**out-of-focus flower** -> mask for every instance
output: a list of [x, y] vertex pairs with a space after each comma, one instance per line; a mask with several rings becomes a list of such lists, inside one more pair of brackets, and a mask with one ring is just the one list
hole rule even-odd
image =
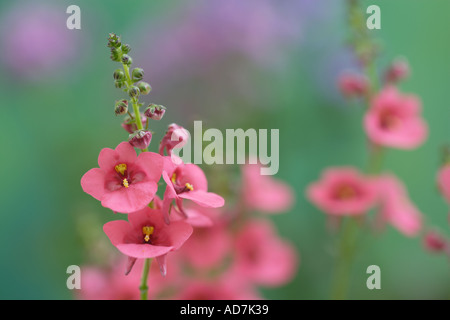
[[245, 280], [251, 283], [268, 286], [275, 286], [284, 284], [292, 279], [296, 271], [298, 263], [298, 257], [294, 248], [288, 243], [279, 238], [270, 222], [263, 220], [254, 220], [246, 223], [235, 238], [234, 245], [234, 261], [231, 270]]
[[193, 267], [203, 269], [216, 267], [223, 263], [226, 255], [230, 253], [232, 240], [229, 231], [223, 223], [216, 223], [213, 227], [207, 227], [195, 228], [193, 234], [185, 244], [180, 252], [183, 256], [190, 264]]
[[191, 236], [193, 229], [189, 224], [182, 221], [174, 221], [168, 226], [164, 221], [161, 211], [146, 207], [139, 211], [128, 214], [128, 222], [123, 220], [111, 221], [105, 224], [103, 229], [114, 246], [122, 253], [129, 257], [137, 259], [156, 258], [160, 267], [161, 272], [164, 276], [167, 272], [166, 265], [166, 256], [170, 251], [177, 250]]
[[421, 116], [421, 104], [418, 98], [413, 95], [407, 95], [401, 94], [395, 87], [391, 86], [383, 89], [373, 100], [369, 109], [364, 118], [364, 123], [367, 135], [373, 143], [383, 146], [405, 149], [410, 149], [415, 148], [424, 142], [427, 136], [427, 126]]
[[366, 76], [360, 74], [347, 72], [340, 75], [338, 79], [338, 86], [341, 92], [344, 96], [348, 98], [357, 97], [361, 97], [367, 94], [369, 89], [369, 81]]
[[170, 157], [164, 157], [164, 163], [163, 178], [166, 183], [166, 189], [164, 194], [162, 210], [164, 214], [166, 222], [169, 223], [169, 213], [172, 200], [175, 200], [177, 207], [184, 216], [187, 217], [187, 215], [184, 211], [182, 201], [186, 199], [190, 200], [201, 206], [205, 207], [218, 208], [223, 206], [225, 202], [222, 197], [214, 193], [207, 191], [208, 187], [208, 183], [205, 175], [201, 168], [194, 164], [188, 164], [174, 165]]
[[310, 185], [307, 190], [307, 197], [318, 207], [326, 213], [339, 216], [348, 215], [358, 215], [363, 214], [373, 206], [377, 198], [377, 190], [372, 180], [366, 177], [354, 168], [348, 167], [337, 167], [325, 170], [322, 175], [321, 180]]
[[381, 221], [388, 222], [406, 236], [414, 236], [418, 234], [422, 228], [423, 222], [422, 214], [420, 212], [409, 199], [407, 192], [403, 184], [399, 179], [392, 175], [384, 175], [376, 179], [376, 183], [378, 187], [381, 205], [380, 208]]
[[435, 252], [440, 252], [444, 251], [446, 247], [450, 245], [450, 242], [449, 242], [440, 234], [435, 231], [430, 231], [425, 234], [425, 235], [423, 239], [423, 243], [425, 247], [428, 251]]
[[290, 209], [294, 202], [294, 194], [292, 190], [288, 185], [269, 176], [263, 175], [260, 174], [261, 165], [245, 164], [247, 165], [242, 166], [242, 185], [243, 199], [247, 209], [252, 210], [256, 210], [268, 213], [278, 213], [286, 211]]
[[157, 190], [157, 183], [160, 179], [163, 168], [163, 158], [158, 154], [150, 152], [141, 152], [138, 157], [134, 148], [127, 142], [122, 142], [117, 146], [115, 150], [107, 148], [102, 149], [99, 155], [98, 160], [99, 168], [90, 169], [81, 179], [82, 190], [101, 202], [103, 206], [109, 208], [115, 212], [128, 213], [142, 209], [151, 202]]
[[438, 184], [439, 189], [446, 200], [450, 203], [450, 165], [445, 165], [439, 170], [437, 178]]
[[384, 76], [384, 80], [388, 83], [394, 84], [408, 77], [410, 73], [410, 68], [408, 63], [407, 60], [403, 59], [396, 59], [389, 67], [386, 71], [386, 72]]
[[140, 280], [139, 274], [135, 272], [128, 275], [125, 275], [122, 268], [116, 266], [111, 269], [94, 267], [82, 267], [81, 288], [77, 294], [78, 299], [85, 300], [139, 300], [140, 298], [139, 288]]
[[61, 71], [63, 66], [70, 62], [73, 64], [73, 59], [80, 55], [77, 49], [80, 44], [77, 32], [69, 30], [65, 27], [66, 23], [65, 7], [52, 5], [49, 3], [36, 3], [13, 1], [11, 8], [5, 8], [0, 17], [3, 26], [0, 32], [0, 40], [2, 51], [0, 58], [6, 66], [6, 69], [11, 71], [15, 76], [27, 78], [33, 80], [42, 80], [42, 77]]

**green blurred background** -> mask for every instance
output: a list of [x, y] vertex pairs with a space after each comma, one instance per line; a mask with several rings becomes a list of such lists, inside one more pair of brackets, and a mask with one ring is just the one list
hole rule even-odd
[[[49, 66], [30, 75], [13, 67], [10, 58], [0, 59], [0, 88], [2, 119], [0, 129], [2, 182], [0, 186], [1, 219], [0, 226], [0, 299], [71, 299], [74, 293], [66, 288], [66, 267], [73, 264], [82, 265], [86, 260], [85, 247], [79, 235], [79, 217], [88, 214], [96, 217], [100, 223], [111, 220], [111, 212], [81, 190], [80, 179], [87, 170], [96, 166], [98, 153], [103, 147], [114, 147], [128, 136], [120, 127], [121, 119], [113, 115], [113, 102], [123, 96], [113, 85], [112, 72], [119, 66], [110, 60], [106, 40], [108, 33], [115, 32], [131, 45], [135, 66], [158, 65], [164, 61], [145, 62], [160, 48], [153, 38], [170, 38], [170, 22], [179, 23], [172, 12], [183, 12], [184, 1], [63, 1], [0, 1], [0, 22], [3, 42], [16, 31], [12, 21], [28, 24], [24, 10], [12, 20], [8, 17], [16, 6], [50, 6], [60, 13], [63, 46], [72, 53], [64, 63], [58, 64], [58, 57], [48, 54]], [[232, 57], [202, 80], [203, 69], [188, 73], [176, 83], [178, 69], [172, 70], [166, 82], [152, 78], [152, 70], [145, 68], [145, 78], [153, 87], [155, 100], [168, 108], [165, 118], [153, 128], [157, 142], [171, 121], [190, 128], [194, 119], [204, 119], [204, 127], [231, 128], [280, 128], [280, 169], [277, 176], [295, 189], [297, 200], [294, 208], [288, 213], [271, 217], [276, 224], [280, 235], [293, 243], [300, 253], [301, 263], [296, 279], [282, 288], [263, 289], [263, 296], [270, 299], [328, 299], [333, 265], [333, 236], [326, 230], [326, 217], [305, 199], [304, 190], [327, 166], [354, 165], [363, 169], [367, 161], [366, 142], [361, 123], [363, 109], [358, 104], [349, 104], [340, 97], [335, 85], [338, 72], [352, 66], [351, 55], [345, 45], [347, 34], [345, 1], [293, 1], [277, 2], [292, 7], [292, 27], [297, 29], [283, 45], [274, 65], [264, 62], [247, 67], [246, 60]], [[414, 151], [389, 151], [385, 159], [384, 169], [394, 173], [405, 182], [412, 200], [425, 215], [427, 223], [449, 234], [447, 217], [448, 207], [437, 191], [435, 179], [440, 163], [440, 148], [450, 141], [448, 87], [450, 78], [449, 1], [377, 0], [382, 12], [382, 29], [372, 33], [382, 44], [383, 51], [378, 61], [380, 70], [398, 55], [405, 56], [411, 65], [412, 76], [401, 85], [401, 90], [419, 95], [423, 102], [423, 114], [430, 127], [429, 140]], [[446, 299], [450, 297], [450, 277], [449, 262], [445, 257], [426, 253], [419, 238], [408, 239], [389, 226], [381, 235], [364, 237], [361, 251], [355, 261], [350, 297], [356, 299]], [[382, 289], [371, 291], [366, 288], [366, 267], [372, 264], [381, 266]], [[66, 30], [66, 9], [71, 3], [81, 7], [81, 30]], [[250, 84], [250, 96], [229, 85], [237, 69], [227, 67], [235, 63], [239, 65], [239, 76]], [[30, 39], [28, 50], [39, 50], [35, 39]], [[364, 8], [376, 1], [363, 1]], [[201, 1], [191, 1], [192, 6], [200, 5]], [[8, 43], [2, 43], [3, 50], [8, 50]], [[218, 31], [229, 26], [217, 25]]]

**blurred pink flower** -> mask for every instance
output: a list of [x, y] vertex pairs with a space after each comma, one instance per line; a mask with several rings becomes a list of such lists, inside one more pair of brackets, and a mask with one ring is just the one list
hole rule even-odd
[[297, 253], [291, 245], [278, 237], [274, 228], [267, 220], [253, 220], [246, 223], [236, 236], [234, 243], [234, 261], [230, 271], [238, 276], [243, 281], [247, 281], [251, 283], [268, 286], [275, 286], [284, 284], [291, 280], [295, 274], [299, 260]]
[[347, 72], [340, 75], [338, 79], [338, 86], [341, 92], [344, 96], [349, 98], [354, 97], [359, 97], [363, 96], [368, 93], [370, 82], [369, 84], [368, 78], [361, 74]]
[[135, 273], [129, 275], [125, 275], [122, 268], [115, 267], [111, 270], [105, 268], [89, 267], [82, 267], [81, 272], [81, 289], [77, 294], [78, 299], [85, 300], [139, 300], [140, 296], [139, 285], [140, 281], [139, 276]]
[[77, 32], [66, 29], [66, 18], [65, 11], [66, 7], [62, 6], [56, 6], [49, 3], [34, 3], [27, 1], [26, 3], [18, 1], [14, 1], [15, 4], [9, 8], [3, 8], [1, 19], [3, 27], [0, 32], [0, 41], [2, 49], [2, 54], [0, 58], [6, 66], [15, 75], [41, 81], [43, 76], [57, 72], [61, 72], [61, 67], [68, 63], [73, 64], [73, 59], [80, 54], [77, 49], [80, 44]]
[[223, 263], [226, 256], [231, 250], [231, 243], [232, 241], [231, 236], [223, 223], [217, 223], [211, 227], [205, 227], [195, 228], [193, 234], [185, 244], [180, 252], [181, 255], [195, 268], [203, 269], [216, 267]]
[[170, 157], [164, 157], [164, 168], [162, 176], [167, 185], [164, 195], [162, 212], [163, 211], [166, 223], [169, 223], [169, 211], [172, 200], [175, 200], [177, 207], [183, 216], [188, 217], [185, 211], [184, 212], [182, 201], [186, 199], [190, 200], [201, 206], [206, 207], [218, 208], [223, 206], [225, 202], [223, 198], [215, 193], [207, 192], [208, 187], [208, 183], [205, 175], [201, 168], [193, 164], [187, 164], [175, 165]]
[[386, 83], [394, 84], [408, 77], [410, 73], [410, 67], [408, 61], [402, 58], [397, 58], [399, 59], [394, 60], [387, 70], [386, 71], [384, 75], [384, 79]]
[[255, 165], [249, 164], [242, 166], [243, 180], [242, 185], [243, 199], [246, 206], [249, 210], [256, 210], [267, 213], [279, 213], [289, 210], [292, 206], [295, 199], [293, 190], [288, 185], [269, 176], [260, 174], [261, 165]]
[[450, 165], [445, 165], [439, 170], [437, 178], [438, 184], [440, 191], [446, 200], [450, 203]]
[[407, 192], [402, 182], [396, 177], [392, 175], [383, 175], [377, 179], [377, 184], [381, 203], [379, 212], [381, 221], [388, 222], [406, 236], [415, 236], [421, 231], [423, 224], [423, 218], [420, 212], [409, 199]]
[[325, 170], [322, 175], [321, 180], [310, 185], [307, 189], [307, 196], [309, 200], [326, 213], [339, 216], [348, 215], [356, 215], [363, 214], [373, 206], [377, 198], [377, 190], [372, 180], [366, 177], [354, 168], [348, 167], [337, 167]]
[[127, 142], [122, 142], [117, 146], [115, 150], [107, 148], [102, 149], [97, 160], [100, 168], [94, 168], [88, 171], [81, 179], [82, 190], [101, 202], [103, 206], [109, 208], [115, 212], [128, 213], [142, 209], [151, 202], [157, 190], [157, 183], [160, 179], [163, 167], [163, 158], [158, 154], [150, 152], [141, 152], [138, 157], [134, 148]]
[[447, 241], [442, 235], [435, 231], [428, 231], [425, 235], [423, 241], [423, 243], [425, 247], [428, 251], [435, 252], [441, 252], [447, 249], [450, 253], [450, 242]]
[[424, 142], [427, 136], [427, 126], [421, 116], [421, 104], [418, 98], [413, 95], [402, 95], [393, 85], [385, 88], [374, 98], [368, 111], [365, 116], [364, 121], [366, 132], [371, 141], [378, 145], [404, 149], [410, 149], [415, 148]]
[[164, 222], [163, 216], [160, 210], [155, 210], [147, 207], [139, 211], [128, 214], [128, 222], [123, 220], [111, 221], [105, 224], [103, 228], [113, 245], [122, 253], [129, 257], [138, 259], [155, 258], [158, 262], [162, 274], [166, 275], [166, 256], [168, 252], [178, 249], [191, 236], [193, 229], [189, 224], [182, 221], [176, 221], [168, 225]]

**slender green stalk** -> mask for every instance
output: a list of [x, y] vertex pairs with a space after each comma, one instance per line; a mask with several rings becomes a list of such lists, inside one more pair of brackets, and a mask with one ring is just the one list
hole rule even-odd
[[[358, 0], [348, 0], [348, 13], [350, 29], [352, 38], [351, 41], [357, 56], [364, 67], [364, 71], [369, 80], [370, 87], [366, 97], [367, 108], [369, 108], [372, 98], [379, 88], [379, 78], [377, 73], [375, 60], [376, 54], [376, 48], [365, 25], [364, 14]], [[336, 299], [341, 300], [346, 298], [347, 292], [349, 287], [352, 263], [356, 252], [359, 234], [359, 227], [356, 220], [352, 217], [345, 217], [343, 223], [338, 250], [338, 256], [332, 290], [332, 299]], [[380, 146], [371, 144], [367, 169], [367, 174], [374, 174], [379, 173], [382, 167], [384, 149]]]
[[[138, 99], [134, 98], [131, 98], [132, 105], [134, 114], [134, 120], [136, 124], [138, 130], [143, 130], [144, 128], [141, 120], [139, 108]], [[126, 79], [126, 84], [128, 90], [133, 84], [133, 82], [131, 78], [128, 65], [122, 63]], [[141, 149], [142, 153], [148, 151], [148, 148], [144, 148], [146, 149]]]
[[152, 259], [148, 258], [146, 258], [144, 264], [142, 274], [141, 283], [139, 288], [141, 292], [141, 300], [148, 300], [148, 284], [147, 286], [149, 272], [151, 264]]
[[343, 300], [346, 298], [350, 282], [351, 268], [356, 251], [356, 246], [358, 235], [358, 231], [359, 229], [356, 221], [351, 217], [346, 217], [343, 222], [343, 226], [341, 231], [340, 238], [338, 257], [336, 265], [331, 298], [334, 300]]

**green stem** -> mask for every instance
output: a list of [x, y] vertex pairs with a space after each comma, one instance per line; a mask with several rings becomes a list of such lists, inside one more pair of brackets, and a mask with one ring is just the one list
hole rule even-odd
[[[131, 99], [133, 109], [135, 122], [138, 130], [143, 130], [143, 125], [141, 119], [139, 108], [138, 99], [134, 98]], [[128, 65], [122, 63], [126, 79], [126, 84], [128, 90], [133, 84], [133, 82], [131, 78]], [[141, 149], [142, 153], [148, 151], [148, 148], [144, 148], [146, 149]]]
[[141, 300], [147, 300], [148, 298], [148, 288], [147, 281], [151, 264], [152, 259], [148, 258], [146, 258], [144, 263], [141, 281], [140, 287], [139, 287], [141, 294]]
[[346, 217], [343, 222], [343, 228], [340, 235], [339, 250], [339, 255], [336, 264], [335, 273], [333, 282], [332, 295], [332, 300], [343, 300], [346, 298], [350, 281], [351, 267], [356, 250], [356, 240], [358, 236], [358, 226], [356, 221], [351, 217]]

